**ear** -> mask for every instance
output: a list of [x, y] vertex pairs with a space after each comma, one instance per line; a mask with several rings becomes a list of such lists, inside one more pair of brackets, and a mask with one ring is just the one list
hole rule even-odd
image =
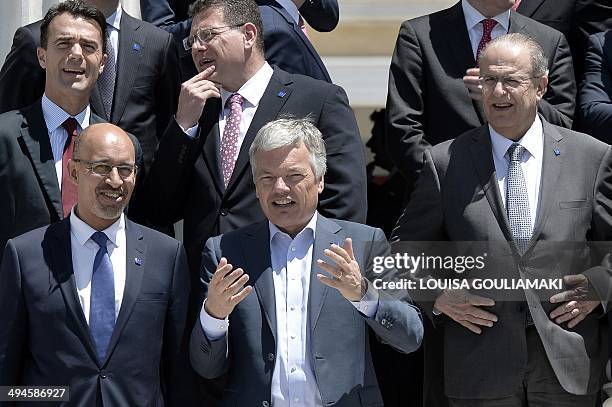
[[46, 69], [46, 51], [45, 49], [41, 47], [37, 47], [36, 51], [37, 55], [38, 62], [42, 69]]
[[536, 90], [536, 94], [539, 100], [543, 97], [546, 92], [548, 83], [548, 77], [546, 76], [542, 76], [544, 77], [538, 78]]
[[318, 183], [317, 190], [318, 188], [318, 193], [321, 194], [324, 188], [324, 177], [321, 177], [320, 181]]
[[101, 59], [99, 68], [98, 73], [99, 75], [102, 74], [103, 70], [104, 70], [105, 64], [107, 60], [107, 54], [103, 54], [102, 58]]
[[71, 159], [70, 159], [68, 163], [69, 178], [71, 182], [75, 185], [78, 185], [78, 178], [77, 163]]
[[253, 48], [255, 44], [257, 37], [260, 33], [259, 34], [255, 25], [249, 22], [246, 22], [243, 27], [244, 31], [245, 43], [245, 48]]

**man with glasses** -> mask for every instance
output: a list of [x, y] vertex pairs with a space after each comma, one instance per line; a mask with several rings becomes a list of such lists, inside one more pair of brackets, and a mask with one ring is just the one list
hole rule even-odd
[[[424, 154], [423, 172], [391, 239], [395, 241], [420, 241], [488, 242], [487, 270], [479, 271], [479, 278], [490, 276], [531, 281], [552, 278], [562, 278], [563, 288], [544, 290], [519, 289], [502, 298], [499, 290], [477, 295], [466, 290], [431, 290], [415, 299], [434, 326], [443, 331], [445, 391], [452, 406], [573, 406], [595, 406], [607, 357], [607, 319], [600, 317], [608, 310], [612, 289], [612, 272], [609, 249], [600, 250], [592, 243], [612, 240], [612, 148], [589, 136], [551, 124], [537, 111], [548, 86], [548, 62], [540, 45], [526, 35], [515, 33], [494, 39], [481, 53], [479, 82], [482, 86], [482, 105], [487, 124], [433, 147]], [[423, 269], [416, 273], [424, 279], [435, 275]]]
[[78, 191], [78, 202], [65, 220], [34, 230], [8, 241], [0, 274], [0, 386], [65, 386], [67, 404], [89, 406], [168, 405], [187, 406], [196, 405], [193, 397], [185, 334], [189, 288], [189, 280], [185, 252], [180, 242], [129, 220], [123, 212], [131, 197], [137, 176], [134, 146], [129, 136], [117, 126], [105, 123], [88, 126], [78, 137], [67, 170]]

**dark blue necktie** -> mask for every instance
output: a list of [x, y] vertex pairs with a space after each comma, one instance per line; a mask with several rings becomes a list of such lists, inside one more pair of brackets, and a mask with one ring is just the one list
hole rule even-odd
[[100, 247], [94, 259], [91, 286], [90, 313], [89, 319], [90, 331], [91, 336], [95, 344], [96, 350], [100, 361], [104, 360], [106, 353], [115, 324], [115, 305], [114, 276], [112, 264], [107, 249], [107, 236], [102, 232], [97, 231], [90, 238], [97, 243]]

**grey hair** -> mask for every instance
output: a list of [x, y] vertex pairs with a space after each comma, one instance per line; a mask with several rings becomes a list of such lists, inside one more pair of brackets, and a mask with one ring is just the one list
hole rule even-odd
[[539, 77], [548, 76], [548, 59], [545, 55], [541, 45], [533, 38], [521, 33], [510, 33], [496, 38], [490, 42], [488, 44], [480, 55], [479, 64], [490, 49], [497, 48], [506, 48], [519, 47], [527, 50], [530, 56], [532, 67], [532, 75], [535, 77]]
[[310, 163], [317, 180], [321, 179], [325, 174], [327, 169], [326, 160], [326, 150], [324, 141], [321, 133], [308, 118], [301, 119], [291, 118], [281, 118], [268, 123], [259, 130], [249, 149], [249, 155], [253, 178], [256, 176], [256, 154], [260, 151], [268, 151], [289, 146], [299, 146], [302, 142], [306, 146], [310, 153]]

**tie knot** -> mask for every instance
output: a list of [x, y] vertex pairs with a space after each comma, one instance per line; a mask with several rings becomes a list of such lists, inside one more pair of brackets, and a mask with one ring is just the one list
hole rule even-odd
[[232, 94], [228, 101], [229, 101], [230, 106], [233, 105], [237, 104], [241, 106], [244, 100], [244, 99], [239, 93], [235, 93], [233, 94]]
[[511, 161], [521, 161], [524, 153], [526, 152], [526, 148], [518, 143], [513, 143], [508, 149], [507, 151]]
[[489, 19], [483, 19], [481, 22], [483, 26], [483, 36], [489, 36], [491, 33], [494, 27], [496, 26], [497, 22], [496, 20], [487, 18]]
[[99, 246], [101, 248], [106, 248], [106, 245], [108, 238], [104, 232], [96, 231], [98, 232], [93, 233], [91, 237], [92, 240], [96, 242]]
[[72, 117], [68, 117], [62, 124], [62, 125], [66, 130], [69, 136], [76, 137], [77, 135], [78, 123], [76, 119]]

